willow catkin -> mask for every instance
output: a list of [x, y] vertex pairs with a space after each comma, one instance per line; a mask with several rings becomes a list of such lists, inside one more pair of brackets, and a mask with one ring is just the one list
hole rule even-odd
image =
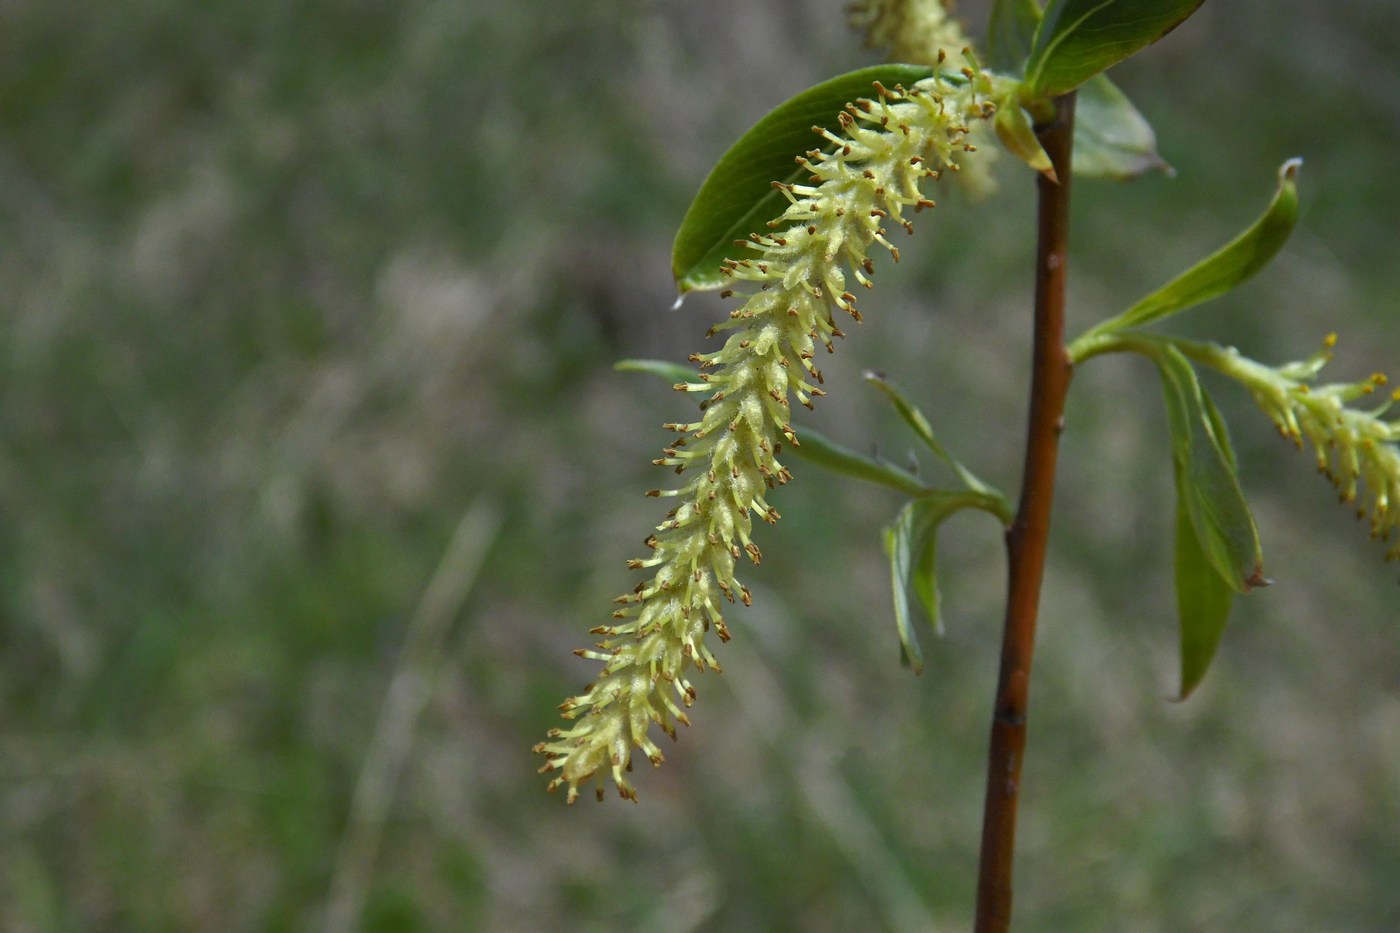
[[814, 358], [820, 345], [831, 351], [839, 312], [860, 320], [851, 286], [869, 287], [874, 269], [869, 252], [878, 247], [899, 255], [887, 237], [894, 224], [913, 232], [908, 214], [935, 206], [920, 190], [975, 149], [965, 141], [971, 124], [991, 116], [992, 79], [968, 68], [958, 75], [936, 75], [907, 89], [876, 86], [876, 97], [849, 105], [840, 116], [839, 133], [818, 129], [827, 146], [797, 159], [812, 174], [807, 184], [776, 184], [791, 202], [783, 215], [740, 245], [742, 258], [725, 260], [724, 271], [745, 303], [709, 332], [729, 334], [720, 350], [691, 356], [700, 372], [677, 390], [706, 393], [698, 421], [664, 425], [679, 435], [655, 462], [681, 475], [680, 485], [648, 493], [678, 501], [646, 542], [651, 552], [629, 564], [653, 576], [617, 600], [611, 623], [591, 630], [601, 641], [575, 653], [605, 664], [596, 681], [560, 706], [570, 726], [555, 729], [534, 750], [547, 758], [541, 772], [558, 771], [548, 789], [567, 785], [570, 804], [593, 778], [609, 774], [623, 798], [637, 798], [627, 777], [634, 748], [658, 766], [664, 757], [648, 734], [653, 723], [672, 738], [696, 695], [687, 673], [719, 667], [705, 639], [712, 630], [722, 642], [731, 637], [721, 609], [729, 602], [751, 603], [751, 592], [736, 578], [736, 566], [745, 558], [757, 565], [762, 554], [752, 539], [752, 516], [771, 523], [779, 517], [766, 495], [792, 477], [779, 459], [783, 444], [799, 444], [790, 416], [791, 398], [809, 407], [823, 380]]

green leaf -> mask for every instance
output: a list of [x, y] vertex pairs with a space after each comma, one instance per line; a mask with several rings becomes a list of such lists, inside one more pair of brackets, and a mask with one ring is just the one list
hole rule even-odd
[[[837, 473], [893, 489], [915, 499], [941, 502], [950, 512], [962, 508], [973, 508], [988, 512], [1006, 523], [1011, 521], [1011, 507], [1002, 494], [980, 482], [942, 451], [922, 414], [904, 402], [911, 417], [921, 420], [928, 440], [963, 476], [970, 490], [966, 492], [932, 489], [912, 473], [882, 459], [861, 454], [829, 439], [810, 427], [798, 428], [799, 444], [785, 447], [786, 456], [790, 455]], [[613, 364], [618, 372], [638, 372], [656, 376], [673, 385], [682, 383], [699, 384], [696, 371], [682, 364], [652, 359], [625, 359]], [[903, 396], [890, 384], [889, 389], [903, 402]]]
[[1171, 167], [1158, 155], [1155, 134], [1151, 126], [1126, 96], [1107, 76], [1100, 75], [1091, 79], [1080, 88], [1076, 107], [1074, 135], [1073, 174], [1083, 177], [1101, 177], [1126, 180], [1156, 169], [1171, 174]]
[[1209, 394], [1202, 390], [1201, 394], [1204, 410], [1210, 426], [1213, 437], [1218, 444], [1231, 470], [1237, 472], [1238, 468], [1237, 458], [1230, 439], [1226, 422]]
[[913, 670], [915, 674], [922, 674], [923, 661], [919, 642], [912, 623], [908, 594], [908, 582], [911, 563], [911, 530], [914, 502], [910, 502], [901, 511], [895, 521], [883, 530], [883, 543], [885, 552], [890, 561], [893, 604], [898, 635], [901, 647], [901, 663]]
[[943, 629], [936, 575], [936, 534], [942, 522], [963, 506], [958, 497], [935, 497], [912, 500], [906, 504], [893, 523], [884, 529], [883, 538], [885, 551], [890, 560], [892, 593], [896, 624], [900, 640], [902, 662], [919, 674], [922, 670], [922, 657], [910, 607], [910, 591], [914, 593], [935, 632], [942, 635]]
[[857, 453], [827, 438], [809, 427], [798, 428], [799, 445], [794, 447], [784, 446], [785, 456], [789, 454], [837, 473], [892, 488], [912, 497], [926, 496], [930, 491], [916, 476], [890, 463]]
[[1277, 192], [1267, 209], [1256, 222], [1230, 242], [1135, 304], [1112, 321], [1094, 330], [1101, 332], [1146, 325], [1226, 293], [1252, 277], [1274, 257], [1289, 237], [1298, 217], [1297, 174], [1302, 163], [1300, 159], [1290, 159], [1279, 168]]
[[930, 423], [921, 411], [909, 401], [902, 391], [882, 373], [871, 371], [865, 371], [864, 378], [881, 390], [895, 408], [898, 413], [920, 439], [938, 458], [951, 465], [955, 462], [935, 436]]
[[1200, 544], [1185, 503], [1179, 495], [1177, 506], [1175, 562], [1176, 587], [1179, 621], [1180, 653], [1180, 688], [1178, 698], [1184, 700], [1191, 694], [1204, 677], [1217, 650], [1233, 601], [1233, 590], [1214, 570]]
[[874, 95], [873, 83], [911, 85], [933, 74], [929, 67], [891, 63], [862, 69], [833, 78], [796, 95], [761, 119], [719, 159], [688, 209], [673, 244], [673, 274], [681, 292], [721, 288], [728, 282], [720, 273], [722, 260], [735, 254], [734, 241], [746, 239], [750, 233], [766, 232], [766, 223], [782, 215], [788, 203], [772, 182], [791, 183], [806, 179], [807, 173], [794, 159], [821, 144], [812, 127], [819, 126], [835, 132], [839, 129], [838, 115], [847, 102]]
[[[931, 492], [916, 476], [890, 463], [857, 453], [829, 439], [812, 429], [803, 427], [799, 433], [799, 445], [786, 447], [790, 454], [835, 472], [891, 488], [913, 497], [926, 496]], [[669, 384], [699, 383], [696, 371], [684, 365], [655, 359], [624, 359], [613, 365], [618, 372], [637, 372], [658, 376]]]
[[882, 373], [867, 371], [863, 376], [885, 394], [901, 417], [934, 455], [952, 469], [968, 489], [984, 497], [994, 507], [989, 510], [1009, 523], [1012, 511], [1003, 494], [983, 482], [951, 455], [936, 438], [930, 423], [922, 411], [912, 404], [898, 387]]
[[1051, 0], [1036, 32], [1025, 69], [1025, 86], [1031, 97], [1048, 98], [1069, 92], [1091, 78], [1161, 38], [1192, 14], [1203, 0]]
[[1008, 73], [1020, 73], [1030, 51], [1036, 30], [1041, 20], [1041, 10], [1037, 0], [995, 0], [990, 17], [987, 40], [988, 64], [992, 70]]
[[695, 369], [682, 364], [652, 359], [624, 359], [614, 364], [614, 370], [620, 372], [639, 372], [658, 376], [670, 383], [686, 383], [699, 384], [701, 381]]
[[934, 631], [941, 636], [945, 632], [941, 611], [941, 596], [938, 589], [936, 570], [936, 550], [937, 532], [942, 520], [935, 522], [926, 522], [920, 535], [913, 539], [911, 577], [912, 587]]
[[1154, 358], [1160, 372], [1172, 438], [1172, 452], [1178, 499], [1183, 506], [1207, 565], [1233, 590], [1243, 593], [1268, 582], [1262, 575], [1262, 553], [1255, 524], [1239, 486], [1227, 437], [1219, 433], [1217, 425], [1224, 427], [1217, 410], [1201, 388], [1188, 359], [1170, 343], [1159, 343]]

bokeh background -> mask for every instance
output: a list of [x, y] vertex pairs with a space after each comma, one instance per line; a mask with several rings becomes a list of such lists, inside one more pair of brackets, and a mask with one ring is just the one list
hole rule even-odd
[[[842, 2], [363, 0], [6, 0], [0, 3], [0, 926], [7, 930], [943, 930], [969, 925], [1003, 576], [999, 531], [974, 515], [947, 525], [940, 548], [948, 634], [926, 639], [923, 677], [900, 668], [879, 531], [898, 499], [797, 465], [744, 610], [666, 767], [637, 774], [641, 804], [548, 797], [530, 749], [595, 667], [569, 655], [632, 579], [622, 565], [659, 517], [649, 460], [686, 404], [653, 378], [612, 372], [619, 357], [685, 358], [720, 308], [705, 295], [670, 311], [669, 238], [709, 165], [756, 117], [813, 81], [877, 60], [843, 26]], [[1241, 600], [1212, 674], [1191, 701], [1176, 705], [1169, 454], [1154, 372], [1141, 360], [1105, 359], [1083, 368], [1073, 389], [1036, 671], [1018, 869], [1019, 930], [1391, 930], [1400, 926], [1400, 639], [1396, 573], [1301, 455], [1231, 386], [1210, 382], [1232, 425], [1275, 586]], [[1083, 329], [1230, 237], [1262, 209], [1283, 159], [1302, 155], [1303, 222], [1279, 260], [1250, 285], [1180, 321], [1271, 363], [1308, 355], [1330, 329], [1342, 332], [1335, 378], [1398, 368], [1400, 7], [1385, 0], [1216, 2], [1114, 75], [1153, 122], [1178, 176], [1076, 186], [1072, 328]], [[1015, 489], [1026, 381], [1032, 185], [1003, 158], [1000, 194], [979, 204], [950, 191], [863, 304], [867, 318], [826, 367], [830, 394], [806, 422], [853, 447], [902, 458], [915, 444], [859, 373], [878, 366], [920, 401], [947, 443], [987, 478]], [[960, 8], [977, 33], [986, 3]]]

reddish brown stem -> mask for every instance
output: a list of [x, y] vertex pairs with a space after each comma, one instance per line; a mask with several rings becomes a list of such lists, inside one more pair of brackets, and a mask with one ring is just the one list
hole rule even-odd
[[1005, 932], [1010, 926], [1015, 832], [1028, 709], [1028, 695], [1038, 607], [1052, 507], [1059, 437], [1063, 429], [1064, 404], [1072, 369], [1064, 344], [1064, 315], [1074, 94], [1056, 99], [1054, 119], [1036, 126], [1037, 136], [1051, 160], [1058, 182], [1043, 175], [1038, 178], [1039, 214], [1036, 262], [1033, 368], [1025, 464], [1018, 511], [1006, 537], [1009, 583], [998, 684], [990, 740], [975, 929], [981, 933]]

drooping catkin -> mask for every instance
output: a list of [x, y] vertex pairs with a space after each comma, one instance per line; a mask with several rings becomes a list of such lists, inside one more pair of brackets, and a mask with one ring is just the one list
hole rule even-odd
[[664, 426], [678, 435], [655, 462], [681, 475], [678, 485], [649, 492], [677, 502], [646, 542], [650, 553], [629, 565], [652, 572], [651, 578], [617, 599], [611, 623], [591, 630], [601, 641], [575, 653], [605, 664], [596, 681], [560, 706], [570, 726], [555, 729], [534, 749], [547, 758], [541, 772], [558, 771], [548, 788], [567, 786], [569, 803], [592, 778], [610, 774], [622, 798], [636, 799], [627, 777], [634, 747], [658, 766], [664, 757], [648, 734], [653, 723], [673, 738], [696, 694], [687, 674], [719, 667], [705, 639], [712, 629], [722, 642], [731, 637], [721, 609], [727, 603], [751, 603], [751, 592], [736, 578], [736, 565], [745, 558], [757, 565], [762, 555], [752, 539], [752, 516], [771, 523], [780, 517], [766, 496], [792, 477], [779, 458], [784, 444], [800, 444], [790, 419], [791, 398], [809, 407], [824, 380], [816, 362], [817, 347], [832, 351], [841, 313], [860, 321], [853, 286], [870, 287], [874, 266], [869, 253], [877, 246], [900, 258], [887, 236], [895, 224], [913, 232], [909, 215], [934, 206], [920, 186], [953, 169], [973, 148], [966, 140], [970, 124], [991, 116], [992, 79], [967, 67], [960, 75], [936, 75], [907, 89], [875, 86], [876, 96], [846, 106], [838, 132], [818, 130], [826, 145], [797, 159], [812, 174], [806, 184], [778, 184], [790, 203], [783, 215], [739, 244], [724, 270], [744, 303], [709, 332], [729, 334], [720, 349], [690, 357], [700, 367], [694, 380], [676, 385], [677, 390], [706, 393], [698, 420]]

